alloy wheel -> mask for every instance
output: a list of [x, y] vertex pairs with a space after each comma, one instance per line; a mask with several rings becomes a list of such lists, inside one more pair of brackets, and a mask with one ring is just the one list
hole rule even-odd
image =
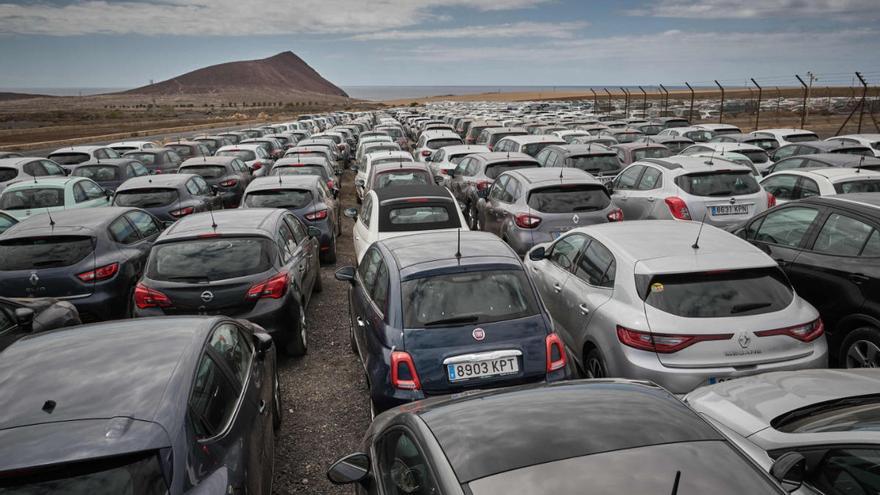
[[876, 368], [880, 367], [880, 348], [875, 343], [868, 340], [857, 340], [851, 344], [847, 352], [846, 359], [846, 368]]

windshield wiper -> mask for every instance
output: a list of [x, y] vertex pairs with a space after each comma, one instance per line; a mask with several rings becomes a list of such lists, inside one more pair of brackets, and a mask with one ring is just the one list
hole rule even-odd
[[444, 319], [436, 320], [422, 324], [426, 327], [429, 326], [433, 326], [446, 324], [467, 323], [473, 323], [479, 321], [479, 315], [466, 315], [462, 316], [454, 317]]
[[731, 314], [735, 314], [756, 309], [764, 308], [772, 305], [772, 303], [766, 302], [756, 302], [754, 303], [746, 303], [733, 306], [730, 311]]
[[581, 206], [573, 208], [572, 212], [585, 211], [596, 211], [600, 209], [599, 207], [589, 206]]
[[41, 267], [45, 266], [61, 264], [65, 262], [67, 260], [61, 259], [52, 259], [50, 260], [36, 261], [31, 264], [35, 267]]
[[719, 191], [708, 194], [708, 196], [727, 196], [732, 194], [732, 191], [728, 190], [724, 191]]
[[173, 276], [165, 278], [170, 281], [183, 281], [200, 282], [198, 281], [210, 282], [210, 280], [205, 276]]

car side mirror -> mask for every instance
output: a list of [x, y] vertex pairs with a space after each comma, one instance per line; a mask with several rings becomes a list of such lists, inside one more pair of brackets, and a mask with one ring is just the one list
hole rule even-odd
[[307, 231], [308, 235], [313, 238], [317, 238], [321, 236], [321, 230], [318, 228], [314, 226], [308, 226]]
[[436, 175], [438, 176], [434, 176], [434, 180], [437, 185], [442, 185], [444, 182], [444, 177], [440, 175]]
[[344, 266], [336, 270], [334, 274], [335, 278], [340, 281], [345, 281], [354, 284], [355, 282], [355, 267], [350, 265], [348, 266]]
[[356, 179], [355, 184], [356, 186], [363, 187], [365, 186], [365, 180], [363, 179]]
[[333, 463], [327, 472], [327, 476], [330, 482], [336, 485], [342, 485], [362, 482], [368, 477], [370, 470], [370, 460], [367, 454], [363, 453], [353, 453], [342, 458]]
[[350, 165], [350, 170], [357, 172], [359, 169], [360, 168], [356, 165], [352, 165], [351, 167]]
[[113, 196], [113, 192], [107, 189], [104, 189], [104, 194], [107, 200], [110, 201]]
[[796, 452], [788, 452], [777, 458], [771, 468], [770, 473], [783, 487], [789, 494], [802, 486], [806, 473], [806, 460], [803, 455]]
[[253, 333], [254, 346], [255, 344], [257, 358], [261, 360], [265, 359], [266, 356], [273, 346], [273, 341], [271, 336], [267, 333], [263, 332]]
[[346, 208], [344, 211], [344, 215], [349, 218], [353, 219], [357, 219], [358, 217], [358, 212], [356, 208]]
[[538, 261], [542, 260], [546, 258], [546, 249], [542, 246], [531, 250], [529, 253], [529, 259], [532, 261]]
[[424, 161], [427, 162], [432, 162], [432, 155], [427, 155], [429, 156], [426, 156]]
[[447, 173], [449, 177], [455, 177], [455, 169], [449, 169]]
[[614, 193], [614, 186], [612, 182], [609, 182], [605, 184], [605, 188], [610, 196], [611, 195]]
[[31, 333], [33, 330], [33, 325], [35, 314], [34, 310], [29, 308], [17, 308], [14, 313], [16, 322], [20, 330], [25, 333]]

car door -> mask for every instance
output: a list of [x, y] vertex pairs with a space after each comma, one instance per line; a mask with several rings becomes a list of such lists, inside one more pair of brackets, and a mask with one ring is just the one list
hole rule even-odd
[[792, 203], [772, 210], [749, 223], [744, 230], [743, 234], [745, 238], [764, 251], [772, 258], [788, 273], [790, 266], [797, 257], [811, 233], [817, 220], [823, 212], [821, 207], [810, 205], [802, 205]]
[[565, 317], [564, 313], [566, 305], [562, 293], [564, 287], [574, 267], [578, 255], [588, 239], [584, 234], [574, 233], [562, 237], [553, 244], [548, 250], [545, 262], [540, 264], [540, 269], [536, 269], [539, 265], [533, 263], [531, 276], [536, 280], [536, 285], [546, 306], [554, 321], [559, 321], [561, 325]]
[[309, 236], [307, 228], [299, 218], [294, 215], [284, 215], [284, 221], [292, 231], [297, 245], [305, 259], [305, 266], [304, 283], [303, 287], [308, 289], [306, 296], [309, 300], [314, 286], [320, 274], [320, 264], [318, 257], [320, 243], [319, 239]]
[[459, 203], [464, 204], [465, 200], [464, 191], [465, 175], [469, 165], [473, 159], [468, 158], [464, 158], [456, 167], [454, 171], [454, 176], [450, 181], [450, 188], [455, 198]]
[[376, 481], [380, 488], [379, 494], [387, 495], [442, 495], [432, 464], [425, 454], [426, 450], [419, 444], [417, 436], [407, 428], [402, 426], [394, 426], [383, 432], [377, 439], [374, 445], [374, 456], [376, 460], [374, 470]]
[[506, 184], [508, 177], [507, 175], [502, 175], [492, 185], [483, 204], [483, 208], [478, 213], [480, 217], [479, 224], [480, 230], [486, 231], [490, 231], [488, 226], [489, 218], [489, 213], [506, 193], [504, 189], [504, 184]]
[[368, 250], [364, 255], [357, 268], [356, 277], [356, 282], [349, 291], [352, 330], [357, 349], [365, 369], [369, 370], [375, 363], [377, 358], [374, 336], [368, 334], [374, 331], [374, 325], [380, 320], [373, 305], [372, 295], [379, 269], [381, 254], [377, 247]]
[[355, 252], [359, 261], [363, 254], [372, 242], [370, 229], [371, 225], [371, 218], [373, 207], [373, 196], [369, 194], [365, 196], [359, 215], [354, 223], [353, 232]]
[[139, 210], [127, 212], [124, 216], [135, 228], [138, 232], [141, 240], [130, 247], [136, 251], [130, 260], [139, 277], [143, 270], [152, 245], [162, 230], [160, 222], [149, 214]]
[[641, 219], [641, 217], [636, 216], [637, 208], [630, 205], [629, 199], [631, 194], [635, 190], [645, 166], [640, 165], [634, 165], [627, 168], [613, 180], [613, 188], [612, 199], [615, 205], [622, 210], [626, 219], [633, 220]]
[[305, 246], [298, 243], [292, 229], [288, 223], [282, 220], [277, 224], [276, 241], [281, 249], [283, 265], [282, 270], [287, 271], [290, 275], [292, 281], [292, 285], [296, 288], [299, 295], [303, 298], [306, 304], [311, 291], [311, 286], [309, 264], [305, 251]]
[[516, 204], [523, 193], [523, 184], [512, 175], [505, 185], [505, 193], [502, 201], [499, 201], [494, 212], [495, 216], [496, 228], [499, 236], [504, 237], [504, 232], [508, 229], [514, 221], [515, 213], [514, 209]]
[[505, 187], [511, 179], [508, 174], [502, 174], [493, 184], [491, 192], [494, 191], [496, 196], [490, 200], [488, 197], [482, 212], [481, 226], [481, 230], [493, 233], [500, 236], [500, 224], [498, 220], [498, 212], [502, 209], [504, 204], [509, 201], [509, 194]]
[[[626, 193], [628, 197], [627, 203], [633, 214], [632, 218], [641, 219], [655, 218], [652, 215], [655, 209], [662, 184], [662, 171], [655, 167], [646, 165], [634, 189], [630, 190]], [[626, 212], [624, 212], [624, 218], [626, 218]]]

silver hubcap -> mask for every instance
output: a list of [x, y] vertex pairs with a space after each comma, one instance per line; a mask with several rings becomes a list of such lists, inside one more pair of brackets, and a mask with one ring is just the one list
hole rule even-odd
[[600, 360], [595, 358], [591, 358], [586, 362], [587, 373], [590, 378], [601, 378], [605, 377], [604, 369]]
[[880, 348], [873, 342], [865, 340], [858, 340], [851, 345], [847, 352], [846, 368], [876, 368], [880, 367]]

